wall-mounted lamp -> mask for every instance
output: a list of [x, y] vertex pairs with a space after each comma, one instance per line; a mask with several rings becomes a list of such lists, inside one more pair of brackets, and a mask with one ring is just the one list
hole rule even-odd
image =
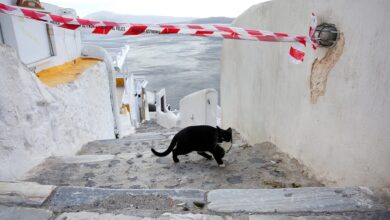
[[337, 44], [336, 43], [339, 38], [339, 32], [334, 24], [331, 24], [323, 23], [317, 26], [313, 37], [318, 43], [320, 47], [332, 47]]

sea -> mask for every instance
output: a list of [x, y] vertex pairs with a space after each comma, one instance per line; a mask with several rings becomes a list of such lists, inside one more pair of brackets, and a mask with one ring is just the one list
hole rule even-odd
[[173, 109], [179, 109], [179, 102], [185, 96], [197, 91], [208, 88], [213, 88], [217, 90], [219, 95], [220, 79], [220, 63], [221, 57], [222, 39], [216, 38], [194, 36], [182, 35], [150, 35], [128, 36], [110, 37], [95, 35], [83, 35], [83, 42], [89, 44], [95, 44], [105, 47], [109, 53], [115, 54], [119, 52], [121, 47], [126, 44], [130, 47], [126, 60], [127, 71], [137, 76], [143, 76], [148, 82], [146, 89], [151, 92], [158, 91], [165, 88], [167, 97], [167, 102]]
[[220, 81], [220, 64], [222, 39], [179, 35], [147, 35], [145, 36], [137, 36], [128, 38], [127, 42], [130, 46], [130, 50], [127, 57], [128, 70], [136, 75], [144, 76], [148, 82], [146, 89], [151, 92], [158, 91], [164, 88], [166, 89], [167, 103], [171, 105], [172, 109], [179, 109], [179, 102], [184, 96], [203, 89], [209, 88], [213, 88], [217, 90], [219, 95]]

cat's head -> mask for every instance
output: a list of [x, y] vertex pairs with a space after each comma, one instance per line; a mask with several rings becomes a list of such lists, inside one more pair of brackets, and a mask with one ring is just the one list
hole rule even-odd
[[219, 143], [224, 142], [228, 142], [232, 141], [232, 130], [229, 126], [229, 128], [225, 130], [220, 128], [220, 127], [217, 126], [218, 136], [218, 141]]

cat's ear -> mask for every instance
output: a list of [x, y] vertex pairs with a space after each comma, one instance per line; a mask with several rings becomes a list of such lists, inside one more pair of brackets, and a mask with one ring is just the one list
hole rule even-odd
[[232, 132], [232, 130], [230, 126], [227, 130], [228, 132]]
[[219, 130], [220, 130], [222, 129], [218, 126], [215, 127]]

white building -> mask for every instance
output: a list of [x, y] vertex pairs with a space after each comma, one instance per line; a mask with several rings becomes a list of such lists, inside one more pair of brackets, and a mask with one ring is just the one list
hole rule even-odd
[[[103, 62], [97, 61], [82, 71], [75, 80], [53, 87], [49, 87], [36, 77], [34, 73], [72, 61], [83, 56], [80, 31], [73, 31], [51, 26], [45, 23], [24, 18], [12, 16], [0, 13], [0, 116], [0, 180], [17, 180], [23, 177], [31, 168], [40, 163], [49, 156], [68, 156], [73, 155], [87, 142], [102, 139], [112, 139], [121, 134], [120, 120], [115, 87], [114, 64], [102, 48], [92, 51], [91, 56], [102, 58]], [[77, 16], [73, 9], [64, 9], [50, 4], [42, 4], [43, 10], [39, 9], [40, 12], [51, 13], [73, 17]], [[14, 6], [16, 1], [7, 1], [1, 0], [0, 2]], [[56, 70], [55, 74], [60, 75], [64, 73]]]
[[[12, 47], [16, 50], [21, 61], [34, 72], [54, 66], [59, 65], [77, 58], [81, 56], [81, 42], [80, 31], [75, 31], [53, 26], [37, 21], [20, 17], [11, 16], [0, 13], [0, 42]], [[69, 17], [77, 17], [75, 10], [66, 8], [61, 8], [57, 6], [45, 3], [42, 3], [44, 10], [27, 8], [30, 10], [35, 10], [44, 13], [52, 13]], [[16, 5], [16, 0], [1, 0], [0, 2], [10, 5]]]

